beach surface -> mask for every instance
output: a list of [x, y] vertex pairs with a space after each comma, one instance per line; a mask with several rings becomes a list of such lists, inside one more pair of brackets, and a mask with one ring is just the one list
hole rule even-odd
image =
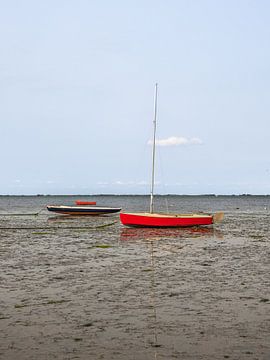
[[[195, 211], [224, 211], [225, 217], [222, 223], [210, 227], [177, 229], [149, 229], [127, 228], [120, 224], [119, 215], [92, 217], [69, 217], [53, 215], [46, 211], [45, 204], [72, 204], [74, 197], [0, 197], [0, 281], [1, 285], [0, 308], [0, 358], [5, 360], [96, 359], [117, 360], [184, 359], [251, 359], [270, 360], [270, 197], [169, 197], [170, 210]], [[86, 198], [96, 200], [98, 205], [121, 206], [128, 210], [144, 210], [148, 203], [148, 197], [111, 196]], [[164, 197], [158, 197], [156, 206], [161, 206]]]

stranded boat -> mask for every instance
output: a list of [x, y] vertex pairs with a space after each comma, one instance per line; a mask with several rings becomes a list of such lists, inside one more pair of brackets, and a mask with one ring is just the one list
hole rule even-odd
[[75, 206], [55, 205], [48, 205], [46, 210], [53, 212], [61, 214], [70, 215], [93, 215], [91, 216], [116, 213], [122, 210], [120, 209], [122, 208], [105, 207], [97, 206]]
[[120, 212], [120, 219], [123, 225], [131, 226], [148, 227], [184, 227], [205, 225], [209, 225], [214, 223], [223, 219], [223, 213], [211, 214], [200, 213], [190, 214], [171, 214], [155, 213], [153, 205], [154, 191], [154, 177], [155, 157], [156, 135], [157, 102], [157, 83], [155, 86], [154, 119], [153, 123], [154, 125], [153, 139], [152, 158], [152, 174], [151, 185], [150, 208], [150, 212], [142, 213], [132, 213]]
[[76, 200], [75, 203], [77, 205], [96, 205], [96, 202], [94, 201], [88, 201]]
[[222, 220], [223, 216], [223, 213], [211, 214], [200, 213], [196, 214], [195, 213], [187, 214], [176, 214], [168, 213], [170, 214], [152, 213], [130, 213], [120, 212], [120, 218], [123, 225], [132, 226], [160, 227], [184, 227], [204, 225], [209, 225]]

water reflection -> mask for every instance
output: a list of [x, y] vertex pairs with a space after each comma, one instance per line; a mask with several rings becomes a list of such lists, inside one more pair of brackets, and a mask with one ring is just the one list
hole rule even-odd
[[115, 216], [111, 215], [103, 214], [105, 215], [94, 215], [88, 216], [76, 215], [70, 215], [66, 214], [68, 215], [59, 215], [51, 216], [47, 218], [47, 221], [56, 221], [54, 222], [61, 221], [66, 221], [77, 220], [86, 222], [87, 221], [94, 221], [101, 218], [106, 219], [110, 219], [115, 220], [116, 218]]
[[170, 239], [187, 238], [211, 237], [214, 236], [220, 238], [224, 237], [223, 236], [221, 231], [216, 229], [213, 227], [192, 227], [188, 228], [122, 228], [120, 234], [120, 241], [139, 240], [146, 240], [155, 241], [162, 240], [170, 238]]
[[151, 287], [150, 285], [151, 291], [150, 299], [153, 312], [153, 338], [153, 342], [151, 342], [151, 346], [155, 348], [154, 355], [154, 359], [158, 358], [157, 348], [161, 346], [158, 342], [157, 327], [158, 329], [157, 320], [157, 316], [156, 295], [156, 288], [155, 271], [155, 267], [154, 246], [154, 242], [150, 240], [150, 246], [151, 266], [151, 275], [152, 273], [151, 280]]
[[149, 298], [149, 303], [150, 307], [149, 314], [149, 327], [152, 331], [152, 335], [148, 342], [153, 350], [153, 359], [157, 360], [161, 355], [164, 350], [163, 337], [159, 339], [159, 335], [163, 332], [160, 324], [158, 312], [159, 308], [157, 305], [161, 300], [158, 296], [157, 282], [158, 280], [158, 259], [165, 254], [182, 251], [183, 246], [179, 247], [179, 245], [175, 246], [176, 242], [171, 240], [203, 238], [204, 237], [208, 238], [216, 236], [218, 237], [222, 237], [222, 233], [213, 227], [172, 228], [129, 228], [127, 227], [120, 230], [120, 241], [133, 243], [137, 241], [142, 242], [147, 246], [149, 257]]

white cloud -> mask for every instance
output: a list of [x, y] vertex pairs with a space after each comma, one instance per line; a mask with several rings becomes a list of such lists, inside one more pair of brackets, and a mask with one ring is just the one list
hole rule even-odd
[[142, 186], [146, 186], [147, 185], [148, 187], [149, 184], [150, 183], [144, 180], [141, 181], [137, 182], [137, 185]]
[[[110, 185], [116, 185], [131, 186], [149, 186], [151, 182], [143, 180], [139, 181], [123, 181], [119, 180], [114, 182]], [[162, 183], [159, 181], [155, 181], [155, 185], [159, 185]]]
[[109, 185], [109, 183], [104, 181], [100, 181], [96, 183], [98, 184], [96, 185], [99, 185], [104, 186], [105, 184], [105, 186], [108, 185]]
[[[190, 138], [181, 137], [171, 136], [171, 137], [164, 139], [156, 139], [156, 145], [159, 146], [170, 146], [189, 145], [199, 145], [203, 143], [202, 140], [196, 137]], [[148, 142], [149, 145], [152, 145], [154, 141], [150, 140]]]
[[123, 181], [119, 180], [118, 180], [113, 184], [120, 185], [125, 185], [125, 183]]
[[124, 181], [118, 180], [114, 182], [113, 181], [112, 185], [120, 185], [131, 186], [138, 185], [141, 184], [137, 182], [130, 180], [132, 181]]
[[[119, 180], [115, 180], [117, 181], [110, 182], [100, 181], [96, 183], [99, 186], [103, 186], [101, 187], [108, 186], [115, 186], [136, 187], [140, 187], [142, 188], [146, 186], [150, 186], [150, 181], [142, 180], [138, 181], [130, 180], [125, 181]], [[155, 181], [155, 185], [159, 185], [162, 183], [159, 181]]]

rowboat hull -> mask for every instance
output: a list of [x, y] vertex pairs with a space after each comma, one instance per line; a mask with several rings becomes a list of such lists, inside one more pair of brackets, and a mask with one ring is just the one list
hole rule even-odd
[[47, 206], [47, 210], [53, 212], [61, 214], [70, 215], [78, 215], [91, 216], [109, 214], [116, 213], [122, 210], [120, 209], [122, 208], [101, 207], [91, 206], [68, 206], [58, 205], [60, 206], [54, 205], [50, 205], [52, 206]]
[[129, 226], [146, 227], [187, 227], [205, 225], [209, 225], [213, 224], [214, 219], [214, 215], [204, 214], [166, 214], [144, 213], [128, 213], [120, 212], [120, 219], [123, 225]]

